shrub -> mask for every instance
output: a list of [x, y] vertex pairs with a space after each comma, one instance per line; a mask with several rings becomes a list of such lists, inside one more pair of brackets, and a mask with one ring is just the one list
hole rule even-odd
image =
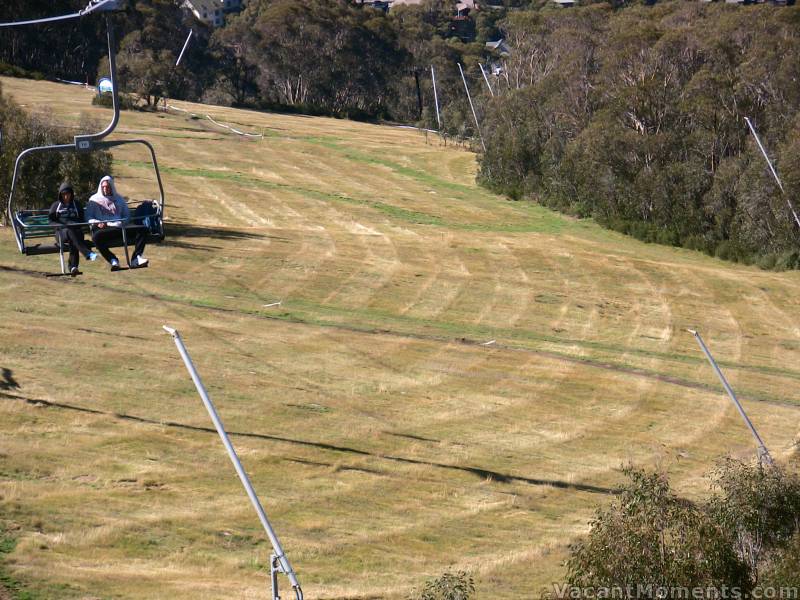
[[774, 254], [765, 254], [757, 258], [757, 265], [762, 269], [766, 270], [770, 270], [774, 269], [777, 263], [777, 256]]
[[800, 265], [800, 251], [792, 250], [781, 253], [777, 258], [775, 268], [780, 270], [785, 269], [797, 269]]
[[715, 484], [721, 493], [714, 496], [708, 505], [710, 513], [731, 538], [732, 544], [740, 558], [745, 561], [757, 582], [760, 565], [768, 552], [785, 547], [800, 529], [800, 477], [781, 468], [747, 463], [727, 458], [714, 473]]
[[[136, 100], [125, 94], [120, 94], [118, 97], [118, 102], [120, 110], [133, 110], [139, 108]], [[92, 105], [108, 108], [113, 108], [113, 99], [111, 95], [107, 93], [96, 95], [92, 98]]]
[[469, 600], [475, 589], [473, 577], [468, 573], [464, 571], [460, 571], [453, 573], [448, 571], [437, 578], [428, 581], [419, 593], [413, 593], [409, 596], [409, 600]]
[[591, 522], [591, 530], [587, 538], [573, 545], [567, 565], [569, 584], [577, 589], [590, 589], [620, 587], [625, 588], [628, 584], [661, 587], [738, 586], [746, 593], [750, 588], [747, 568], [735, 553], [722, 529], [700, 507], [676, 497], [672, 492], [665, 477], [628, 467], [625, 472], [629, 479], [620, 496], [608, 509], [600, 510]]
[[[566, 589], [570, 598], [586, 597], [599, 598], [598, 590], [622, 589], [623, 598], [641, 598], [641, 586], [655, 591], [658, 598], [685, 598], [683, 588], [704, 588], [704, 598], [719, 598], [723, 588], [736, 589], [746, 599], [757, 587], [800, 585], [800, 476], [779, 466], [725, 459], [712, 474], [715, 492], [707, 503], [693, 503], [674, 496], [666, 478], [659, 474], [630, 468], [624, 470], [629, 480], [610, 507], [597, 512], [587, 537], [570, 546]], [[566, 597], [557, 584], [545, 597]]]

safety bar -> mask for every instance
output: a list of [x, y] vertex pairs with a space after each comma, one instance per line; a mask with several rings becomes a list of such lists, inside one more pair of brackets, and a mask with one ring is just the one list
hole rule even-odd
[[[33, 224], [26, 223], [17, 217], [18, 221], [23, 228], [28, 229], [34, 229], [39, 228], [44, 229], [49, 227], [55, 230], [68, 227], [87, 226], [97, 225], [99, 223], [111, 223], [122, 222], [123, 226], [115, 225], [110, 227], [120, 228], [121, 226], [129, 227], [129, 222], [139, 220], [142, 222], [153, 215], [133, 215], [124, 220], [120, 219], [110, 219], [103, 221], [96, 220], [81, 222], [59, 223], [53, 222]], [[37, 214], [48, 214], [46, 211]]]

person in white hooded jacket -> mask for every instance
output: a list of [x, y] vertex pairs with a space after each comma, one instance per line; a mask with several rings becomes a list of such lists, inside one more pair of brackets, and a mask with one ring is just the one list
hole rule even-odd
[[[86, 207], [86, 219], [92, 226], [92, 236], [96, 247], [101, 254], [109, 263], [113, 272], [119, 269], [119, 261], [109, 248], [111, 244], [120, 240], [122, 236], [121, 227], [127, 224], [130, 217], [130, 212], [125, 199], [116, 191], [112, 176], [104, 176], [98, 186], [98, 191], [90, 197]], [[149, 260], [143, 257], [147, 235], [147, 229], [138, 227], [130, 231], [135, 234], [133, 257], [131, 261], [131, 268], [137, 268], [147, 266]]]

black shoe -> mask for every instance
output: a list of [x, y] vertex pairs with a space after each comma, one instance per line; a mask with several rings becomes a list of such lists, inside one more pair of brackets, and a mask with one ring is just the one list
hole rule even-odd
[[70, 274], [73, 278], [74, 277], [80, 274], [80, 272], [77, 266], [75, 266], [70, 268]]
[[120, 268], [118, 260], [115, 258], [116, 259], [112, 259], [111, 264], [110, 270], [113, 271], [118, 271]]

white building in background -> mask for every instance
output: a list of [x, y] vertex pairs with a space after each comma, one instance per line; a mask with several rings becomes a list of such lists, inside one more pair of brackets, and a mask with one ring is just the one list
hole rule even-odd
[[232, 12], [238, 12], [242, 6], [242, 0], [184, 0], [182, 6], [191, 11], [197, 19], [212, 27], [218, 27], [223, 25], [225, 20], [225, 15]]

